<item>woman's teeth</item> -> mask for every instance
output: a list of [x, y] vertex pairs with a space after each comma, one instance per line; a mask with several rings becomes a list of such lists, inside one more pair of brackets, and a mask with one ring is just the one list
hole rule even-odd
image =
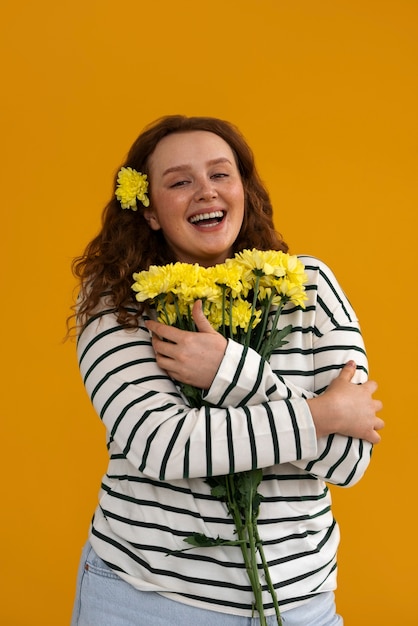
[[218, 219], [222, 219], [223, 215], [223, 211], [214, 211], [212, 212], [199, 214], [191, 217], [189, 221], [193, 224], [206, 220]]

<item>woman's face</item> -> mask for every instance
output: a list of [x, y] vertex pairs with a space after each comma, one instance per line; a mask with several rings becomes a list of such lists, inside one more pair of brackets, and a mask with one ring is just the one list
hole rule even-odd
[[152, 230], [162, 230], [165, 238], [179, 261], [209, 266], [222, 262], [231, 255], [233, 245], [240, 231], [244, 214], [244, 189], [234, 155], [228, 143], [216, 134], [205, 131], [192, 131], [172, 134], [162, 139], [157, 145], [149, 160], [150, 206], [145, 212], [145, 216]]

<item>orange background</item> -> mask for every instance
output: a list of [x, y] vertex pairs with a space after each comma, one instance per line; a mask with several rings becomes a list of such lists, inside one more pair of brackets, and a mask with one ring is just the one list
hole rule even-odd
[[334, 489], [335, 511], [342, 528], [338, 604], [348, 626], [417, 625], [417, 553], [414, 480], [417, 437], [416, 400], [417, 324], [416, 217], [418, 189], [417, 111], [418, 9], [417, 0], [161, 0], [154, 2], [102, 0], [3, 0], [1, 5], [2, 161], [2, 231], [1, 260], [3, 384], [1, 406], [2, 453], [1, 578], [0, 623], [5, 626], [64, 626], [69, 624], [79, 552], [85, 539], [105, 462], [105, 434], [87, 399], [78, 373], [73, 342], [62, 343], [74, 282], [70, 272], [71, 260], [97, 231], [102, 207], [110, 196], [113, 173], [143, 126], [160, 115], [171, 113], [214, 115], [237, 123], [254, 149], [259, 169], [274, 199], [277, 225], [295, 253], [311, 253], [323, 259], [333, 268], [360, 316], [371, 363], [371, 376], [379, 381], [385, 423], [384, 442], [376, 448], [372, 464], [362, 483], [349, 490]]

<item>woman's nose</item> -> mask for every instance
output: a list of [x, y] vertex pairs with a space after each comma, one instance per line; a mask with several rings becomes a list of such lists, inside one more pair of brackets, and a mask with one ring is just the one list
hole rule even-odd
[[197, 201], [206, 200], [210, 200], [217, 196], [217, 192], [213, 183], [211, 180], [204, 180], [199, 182], [196, 189], [195, 198]]

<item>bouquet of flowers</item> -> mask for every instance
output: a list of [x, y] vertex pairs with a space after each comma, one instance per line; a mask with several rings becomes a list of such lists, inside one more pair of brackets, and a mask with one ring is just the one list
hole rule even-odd
[[[135, 273], [132, 287], [139, 302], [148, 302], [156, 307], [159, 322], [190, 331], [196, 330], [191, 311], [195, 301], [201, 299], [204, 312], [211, 325], [223, 335], [257, 351], [264, 359], [269, 360], [272, 352], [286, 343], [285, 337], [291, 332], [291, 325], [278, 329], [278, 323], [282, 309], [289, 302], [296, 306], [304, 307], [306, 297], [304, 284], [307, 279], [302, 262], [297, 257], [278, 251], [262, 251], [253, 249], [241, 251], [221, 264], [206, 268], [197, 264], [177, 263], [161, 266], [150, 266], [149, 270]], [[207, 478], [212, 495], [225, 502], [228, 512], [233, 518], [237, 537], [234, 541], [197, 534], [188, 537], [185, 541], [193, 546], [200, 547], [219, 545], [239, 545], [255, 597], [254, 607], [259, 614], [261, 625], [266, 625], [257, 557], [258, 552], [267, 585], [275, 608], [278, 625], [282, 624], [277, 598], [270, 576], [257, 526], [257, 519], [262, 498], [257, 490], [262, 478], [262, 469], [256, 469], [234, 474]], [[181, 391], [191, 406], [198, 408], [203, 404], [201, 391], [189, 385], [180, 384]]]

